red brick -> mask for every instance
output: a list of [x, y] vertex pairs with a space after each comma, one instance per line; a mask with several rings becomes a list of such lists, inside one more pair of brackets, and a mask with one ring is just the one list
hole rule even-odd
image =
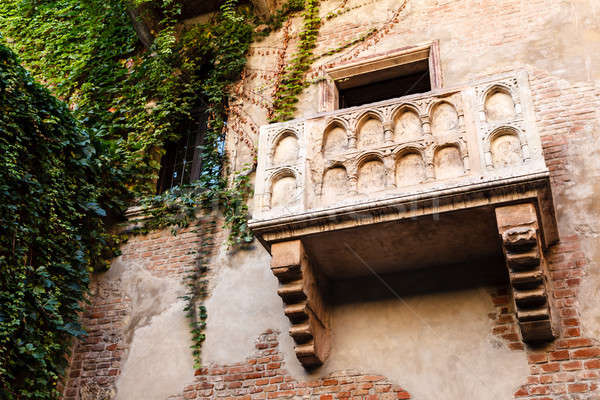
[[572, 357], [576, 359], [580, 359], [598, 357], [600, 356], [600, 348], [596, 347], [589, 347], [591, 348], [586, 348], [575, 350], [573, 351], [572, 356]]
[[529, 354], [528, 357], [529, 363], [540, 363], [547, 362], [548, 358], [548, 355], [545, 353], [532, 353], [534, 354]]
[[567, 350], [562, 350], [558, 351], [555, 351], [550, 353], [549, 355], [549, 359], [552, 361], [565, 360], [569, 359], [569, 351]]
[[593, 360], [586, 361], [585, 360], [584, 365], [586, 369], [600, 369], [600, 359], [595, 359]]
[[574, 383], [568, 385], [568, 392], [571, 393], [580, 393], [588, 391], [589, 388], [587, 384], [581, 383]]
[[550, 372], [556, 372], [560, 370], [560, 365], [557, 363], [550, 363], [546, 364], [541, 364], [540, 366], [543, 371], [547, 373]]
[[568, 371], [579, 370], [582, 368], [582, 364], [581, 361], [578, 361], [574, 360], [576, 361], [571, 361], [563, 362], [561, 365], [563, 370]]

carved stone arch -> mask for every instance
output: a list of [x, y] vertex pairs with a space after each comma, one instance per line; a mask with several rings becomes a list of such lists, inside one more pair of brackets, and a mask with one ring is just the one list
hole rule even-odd
[[380, 152], [369, 152], [361, 155], [356, 161], [357, 169], [357, 189], [359, 193], [367, 194], [379, 191], [384, 189], [386, 185], [386, 178], [388, 171], [386, 171], [384, 160], [384, 155]]
[[509, 82], [501, 81], [503, 82], [498, 82], [489, 84], [482, 89], [477, 90], [479, 93], [478, 104], [483, 105], [490, 94], [496, 91], [500, 91], [505, 93], [511, 96], [516, 104], [520, 102], [520, 96], [517, 87]]
[[488, 122], [508, 121], [514, 119], [520, 112], [520, 106], [518, 100], [518, 95], [513, 88], [503, 84], [494, 84], [481, 93], [480, 103], [484, 118]]
[[462, 151], [459, 143], [452, 142], [450, 143], [446, 143], [434, 147], [433, 160], [435, 179], [448, 179], [461, 176], [465, 173], [465, 169]]
[[332, 125], [337, 125], [341, 127], [347, 131], [350, 131], [352, 128], [348, 122], [348, 121], [342, 118], [334, 117], [330, 118], [326, 121], [326, 126], [325, 130], [329, 129]]
[[433, 136], [443, 136], [449, 132], [456, 130], [460, 127], [460, 115], [458, 110], [455, 105], [445, 99], [434, 102], [429, 106], [428, 111], [429, 119]]
[[299, 133], [295, 130], [294, 129], [289, 127], [286, 127], [277, 131], [275, 134], [271, 135], [270, 140], [270, 145], [272, 146], [274, 145], [284, 136], [292, 135], [299, 139]]
[[501, 126], [492, 131], [485, 142], [486, 156], [486, 164], [490, 167], [499, 168], [512, 165], [517, 165], [521, 163], [525, 160], [525, 156], [526, 138], [519, 129], [511, 126]]
[[384, 116], [380, 110], [374, 109], [369, 109], [361, 112], [355, 116], [354, 121], [354, 125], [352, 128], [357, 131], [361, 126], [364, 122], [370, 118], [378, 119], [383, 125], [384, 120], [385, 120]]
[[[274, 135], [271, 142], [270, 152], [271, 162], [272, 165], [276, 165], [289, 164], [296, 160], [298, 156], [299, 144], [299, 134], [294, 130], [289, 128], [285, 128]], [[282, 141], [290, 141], [290, 143], [282, 143]]]
[[354, 130], [357, 136], [357, 148], [362, 149], [384, 144], [385, 140], [385, 136], [384, 117], [378, 110], [367, 110], [359, 115], [356, 119]]
[[276, 170], [267, 178], [267, 186], [268, 190], [265, 202], [269, 210], [288, 207], [294, 207], [298, 202], [299, 173], [292, 168], [285, 167]]
[[391, 114], [391, 126], [393, 133], [394, 141], [397, 142], [421, 138], [425, 134], [423, 124], [422, 117], [417, 106], [411, 103], [406, 103], [395, 108]]
[[379, 150], [371, 150], [373, 151], [368, 151], [361, 154], [357, 157], [355, 163], [356, 161], [357, 168], [359, 168], [366, 162], [376, 159], [383, 162], [383, 160], [385, 156], [384, 152]]
[[271, 187], [274, 181], [282, 177], [289, 176], [291, 176], [297, 179], [298, 175], [297, 171], [293, 168], [289, 167], [282, 167], [271, 172], [266, 179], [268, 188], [269, 187]]
[[402, 146], [393, 153], [394, 161], [394, 183], [396, 187], [410, 186], [424, 182], [428, 177], [426, 160], [422, 149], [413, 145], [409, 145], [405, 146]]
[[321, 201], [322, 205], [327, 205], [336, 203], [345, 198], [350, 188], [350, 181], [348, 171], [344, 164], [340, 162], [334, 162], [324, 169], [321, 180], [322, 189], [321, 190]]
[[333, 118], [327, 122], [326, 127], [323, 132], [321, 147], [321, 152], [325, 157], [344, 152], [351, 146], [351, 131], [349, 128], [347, 123], [343, 119]]
[[419, 117], [422, 113], [418, 105], [414, 103], [410, 102], [406, 102], [408, 103], [403, 103], [398, 106], [394, 107], [390, 114], [390, 119], [395, 120], [398, 116], [399, 114], [408, 110], [411, 111], [415, 112]]

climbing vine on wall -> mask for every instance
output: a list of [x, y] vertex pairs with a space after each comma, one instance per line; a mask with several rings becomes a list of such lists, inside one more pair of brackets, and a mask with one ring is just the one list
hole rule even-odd
[[[64, 365], [62, 356], [67, 350], [69, 335], [81, 336], [76, 314], [87, 285], [87, 267], [104, 266], [121, 238], [108, 232], [100, 217], [107, 214], [113, 218], [118, 216], [133, 198], [150, 208], [150, 215], [136, 231], [143, 232], [152, 229], [187, 226], [214, 208], [223, 209], [230, 245], [249, 241], [251, 236], [247, 227], [247, 197], [250, 191], [248, 171], [226, 171], [224, 145], [230, 85], [238, 79], [245, 64], [247, 50], [252, 40], [278, 28], [283, 20], [303, 7], [303, 1], [292, 0], [255, 32], [256, 18], [234, 0], [226, 0], [211, 21], [183, 29], [178, 23], [182, 5], [169, 0], [159, 2], [135, 1], [146, 14], [141, 17], [157, 16], [153, 40], [148, 49], [142, 48], [126, 15], [127, 3], [120, 1], [80, 0], [48, 0], [40, 2], [25, 0], [8, 0], [0, 4], [0, 28], [8, 44], [20, 54], [24, 63], [35, 76], [68, 104], [93, 144], [94, 171], [79, 168], [79, 173], [92, 175], [82, 187], [90, 192], [86, 211], [94, 215], [96, 227], [72, 242], [84, 249], [71, 252], [79, 262], [73, 269], [72, 284], [78, 286], [67, 291], [70, 303], [44, 305], [46, 312], [57, 306], [62, 313], [53, 323], [35, 326], [44, 316], [25, 300], [15, 312], [30, 314], [31, 318], [15, 324], [16, 316], [3, 309], [0, 315], [0, 325], [9, 321], [0, 334], [0, 352], [7, 356], [1, 366], [0, 381], [12, 398], [55, 398], [58, 394], [54, 388]], [[157, 196], [152, 194], [165, 144], [197, 128], [200, 111], [208, 113], [207, 129], [203, 134], [201, 149], [202, 169], [199, 180]], [[205, 246], [200, 249], [198, 266], [189, 275], [188, 308], [194, 341], [194, 356], [199, 364], [206, 311], [201, 302], [205, 292], [206, 250]], [[12, 290], [27, 297], [30, 289], [41, 296], [49, 292], [43, 287], [29, 287], [25, 276], [17, 274], [15, 281], [3, 282], [2, 295], [9, 297]], [[47, 279], [42, 285], [51, 285], [56, 277], [37, 261], [44, 259], [35, 252], [25, 260], [26, 266]], [[18, 342], [19, 353], [6, 353], [9, 338], [28, 336], [13, 333], [16, 328], [34, 331], [35, 340]], [[53, 253], [48, 262], [67, 267], [69, 259], [65, 254]], [[208, 230], [199, 220], [205, 244], [214, 240], [214, 220]], [[10, 243], [3, 243], [0, 265], [5, 273], [13, 268], [4, 254]], [[70, 192], [54, 193], [59, 200]], [[37, 214], [38, 223], [44, 222], [44, 216]], [[41, 232], [26, 224], [22, 228]], [[10, 181], [5, 190], [14, 191]], [[40, 191], [51, 189], [42, 184]], [[21, 285], [19, 291], [10, 285]], [[28, 361], [27, 354], [37, 363]], [[57, 224], [67, 223], [59, 218]], [[70, 278], [67, 273], [59, 279]]]
[[66, 363], [65, 355], [72, 337], [83, 333], [78, 321], [82, 297], [87, 289], [89, 267], [111, 255], [109, 243], [114, 243], [107, 232], [104, 220], [106, 213], [102, 206], [102, 197], [105, 193], [104, 173], [118, 177], [117, 171], [104, 171], [105, 146], [98, 139], [88, 134], [72, 117], [67, 107], [35, 82], [27, 72], [19, 66], [16, 56], [6, 46], [0, 45], [0, 166], [0, 223], [2, 230], [0, 237], [0, 399], [52, 399], [58, 397], [57, 384]]
[[303, 28], [299, 35], [299, 43], [298, 48], [286, 70], [276, 93], [273, 103], [274, 112], [270, 122], [278, 122], [292, 119], [296, 110], [296, 105], [298, 101], [298, 97], [308, 85], [305, 80], [306, 74], [313, 62], [313, 53], [318, 35], [321, 22], [319, 15], [319, 0], [307, 0], [303, 14]]

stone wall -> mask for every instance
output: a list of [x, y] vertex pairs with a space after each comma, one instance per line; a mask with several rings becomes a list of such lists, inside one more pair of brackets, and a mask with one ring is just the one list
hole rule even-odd
[[[523, 68], [528, 71], [538, 128], [551, 178], [561, 241], [545, 252], [560, 335], [553, 343], [538, 347], [524, 346], [515, 322], [508, 284], [463, 287], [414, 293], [334, 302], [332, 313], [332, 352], [325, 366], [306, 372], [295, 357], [282, 302], [276, 293], [278, 282], [269, 269], [269, 256], [258, 242], [252, 249], [230, 253], [219, 245], [211, 263], [207, 337], [203, 350], [203, 369], [194, 371], [187, 322], [182, 310], [183, 274], [193, 266], [201, 237], [191, 229], [173, 237], [168, 230], [130, 239], [108, 273], [93, 278], [91, 303], [83, 317], [89, 337], [75, 345], [64, 398], [70, 400], [107, 399], [290, 398], [539, 399], [600, 399], [600, 254], [598, 243], [600, 229], [600, 3], [593, 0], [478, 0], [409, 0], [405, 3], [395, 0], [322, 1], [321, 16], [342, 6], [353, 9], [323, 23], [316, 51], [317, 55], [375, 27], [380, 29], [375, 35], [341, 53], [317, 61], [308, 79], [317, 78], [325, 66], [330, 67], [438, 39], [444, 86], [459, 85], [492, 74]], [[228, 145], [231, 161], [238, 167], [253, 159], [259, 126], [266, 123], [272, 94], [285, 60], [292, 56], [302, 20], [295, 17], [278, 32], [252, 46], [244, 78], [235, 89], [237, 100], [232, 107]], [[318, 112], [319, 90], [315, 83], [300, 98], [298, 116]], [[369, 292], [390, 292], [381, 282], [372, 281], [353, 287], [356, 296]], [[335, 297], [343, 299], [344, 285], [337, 287]]]

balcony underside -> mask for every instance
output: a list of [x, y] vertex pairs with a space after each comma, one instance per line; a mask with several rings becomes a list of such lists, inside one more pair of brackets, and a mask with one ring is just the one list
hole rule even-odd
[[303, 238], [303, 244], [321, 270], [332, 280], [346, 279], [375, 273], [382, 274], [449, 264], [466, 263], [481, 263], [481, 268], [486, 268], [490, 259], [497, 259], [503, 257], [493, 208], [488, 206], [433, 215], [357, 227], [311, 235]]

